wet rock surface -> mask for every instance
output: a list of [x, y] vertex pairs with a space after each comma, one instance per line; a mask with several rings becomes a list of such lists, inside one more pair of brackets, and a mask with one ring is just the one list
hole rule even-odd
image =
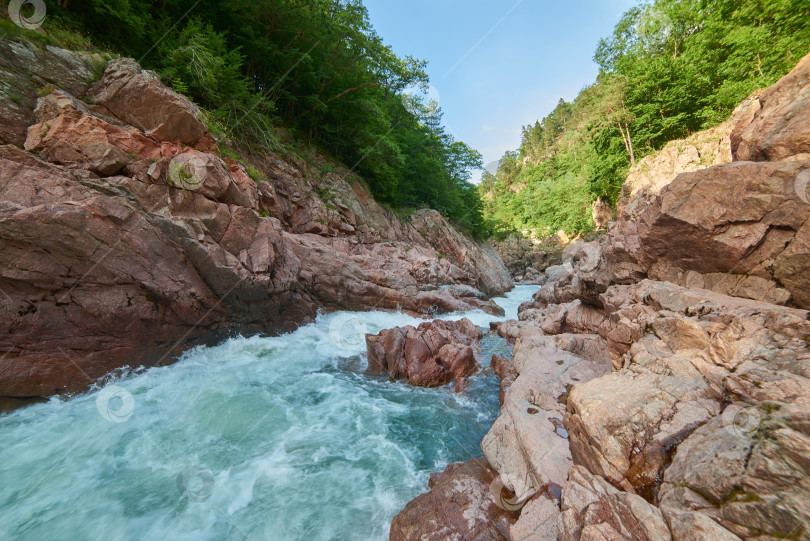
[[[510, 539], [510, 526], [515, 522], [517, 513], [497, 506], [492, 495], [493, 487], [497, 474], [482, 457], [468, 462], [448, 465], [443, 473], [431, 475], [430, 491], [414, 499], [393, 519], [389, 539], [393, 541], [443, 541], [447, 540], [462, 541], [505, 541]], [[494, 484], [499, 491], [500, 485]]]
[[[2, 94], [0, 103], [0, 159], [0, 396], [31, 397], [83, 390], [113, 369], [166, 363], [194, 344], [215, 342], [233, 333], [282, 333], [314, 319], [318, 310], [400, 309], [422, 314], [478, 309], [501, 314], [501, 309], [488, 298], [512, 289], [511, 277], [492, 248], [459, 234], [437, 211], [421, 210], [405, 221], [376, 203], [358, 179], [343, 169], [319, 175], [307, 165], [270, 154], [251, 156], [253, 179], [244, 165], [219, 153], [195, 106], [128, 59], [111, 60], [50, 47], [42, 49], [10, 40], [0, 40], [1, 76], [27, 88], [19, 103]], [[101, 79], [89, 85], [98, 63], [106, 66]]]
[[[418, 327], [408, 326], [383, 330], [376, 335], [366, 335], [369, 370], [378, 373], [388, 373], [392, 381], [407, 379], [411, 385], [426, 387], [435, 387], [443, 385], [457, 378], [465, 378], [477, 372], [479, 367], [475, 357], [473, 347], [477, 347], [483, 333], [467, 318], [453, 322], [440, 320], [422, 323]], [[463, 389], [463, 383], [458, 386]]]

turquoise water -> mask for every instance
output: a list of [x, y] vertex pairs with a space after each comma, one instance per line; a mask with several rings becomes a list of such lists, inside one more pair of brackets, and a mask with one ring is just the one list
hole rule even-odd
[[[478, 445], [498, 413], [498, 381], [488, 368], [472, 378], [468, 389], [458, 396], [448, 388], [422, 390], [366, 373], [364, 333], [419, 321], [400, 313], [339, 313], [319, 317], [316, 323], [280, 337], [234, 338], [217, 347], [192, 349], [175, 365], [116, 375], [102, 387], [79, 396], [33, 405], [0, 417], [0, 539], [190, 539], [302, 539], [387, 539], [391, 519], [411, 499], [426, 490], [429, 473], [443, 469], [447, 463], [482, 456]], [[517, 306], [538, 288], [523, 285], [498, 302], [515, 318]], [[483, 341], [480, 362], [487, 366], [492, 353], [508, 354], [510, 350], [501, 339], [489, 334]], [[446, 320], [467, 317], [485, 328], [494, 318], [481, 312], [445, 316]]]

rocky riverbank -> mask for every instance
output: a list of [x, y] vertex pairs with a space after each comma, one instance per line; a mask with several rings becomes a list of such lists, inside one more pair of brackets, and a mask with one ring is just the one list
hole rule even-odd
[[375, 203], [359, 177], [316, 156], [309, 160], [286, 158], [267, 152], [241, 162], [220, 151], [200, 109], [129, 59], [112, 59], [14, 40], [0, 41], [0, 235], [0, 397], [28, 397], [83, 390], [116, 367], [165, 364], [194, 344], [215, 342], [232, 333], [278, 333], [312, 321], [319, 310], [401, 309], [422, 314], [479, 308], [494, 313], [501, 309], [488, 299], [514, 287], [509, 274], [491, 247], [463, 236], [436, 211], [422, 210], [405, 219]]
[[452, 466], [431, 481], [431, 491], [417, 498], [392, 522], [391, 539], [650, 540], [810, 539], [810, 320], [810, 124], [810, 55], [788, 75], [740, 109], [727, 127], [729, 164], [715, 145], [710, 148], [719, 165], [695, 164], [640, 186], [637, 175], [625, 192], [618, 217], [598, 242], [572, 244], [560, 265], [546, 269], [544, 287], [520, 309], [519, 320], [498, 324], [499, 333], [516, 342], [513, 362], [497, 360], [505, 392], [501, 414], [481, 444], [485, 459]]

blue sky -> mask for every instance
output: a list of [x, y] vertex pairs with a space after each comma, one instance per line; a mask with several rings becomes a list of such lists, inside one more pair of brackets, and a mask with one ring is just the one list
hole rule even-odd
[[598, 71], [592, 60], [593, 53], [600, 38], [608, 36], [624, 11], [639, 2], [635, 0], [577, 0], [571, 1], [525, 0], [365, 0], [373, 25], [384, 40], [401, 56], [409, 54], [429, 62], [428, 72], [444, 115], [444, 124], [453, 135], [481, 152], [487, 164], [500, 158], [506, 150], [519, 147], [521, 126], [534, 122], [549, 113], [561, 97], [569, 100], [575, 97], [582, 87], [594, 81]]

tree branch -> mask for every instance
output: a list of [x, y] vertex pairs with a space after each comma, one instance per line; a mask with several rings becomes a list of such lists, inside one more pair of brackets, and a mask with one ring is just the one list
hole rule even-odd
[[379, 82], [368, 82], [359, 86], [347, 89], [333, 97], [328, 99], [326, 103], [329, 103], [337, 99], [338, 99], [347, 94], [361, 89], [370, 86], [379, 86]]

